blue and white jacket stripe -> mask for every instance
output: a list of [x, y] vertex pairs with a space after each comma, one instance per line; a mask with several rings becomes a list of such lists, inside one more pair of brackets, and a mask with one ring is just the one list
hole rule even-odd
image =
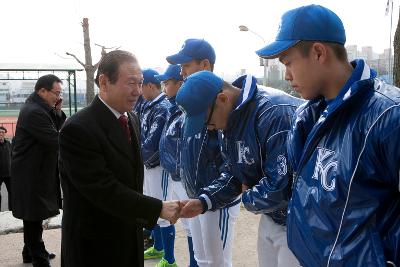
[[171, 105], [168, 111], [168, 118], [163, 130], [161, 137], [159, 146], [160, 156], [160, 163], [163, 168], [170, 174], [171, 178], [175, 181], [180, 181], [180, 169], [179, 165], [180, 155], [181, 129], [183, 123], [183, 119], [182, 112], [177, 105], [175, 101], [175, 97], [168, 98]]
[[141, 125], [141, 150], [143, 158], [143, 162], [147, 169], [153, 168], [160, 165], [159, 152], [159, 143], [164, 126], [166, 122], [170, 105], [164, 93], [162, 93], [152, 101], [148, 101], [142, 108]]
[[242, 200], [247, 210], [256, 213], [267, 213], [276, 223], [285, 224], [287, 203], [290, 197], [291, 181], [291, 169], [287, 166], [286, 140], [287, 134], [291, 127], [292, 116], [297, 108], [303, 101], [276, 89], [262, 87], [258, 88], [254, 77], [247, 75], [236, 80], [233, 85], [242, 89], [236, 107], [230, 114], [224, 136], [224, 153], [226, 159], [221, 176], [208, 187], [201, 190], [206, 201], [210, 204], [208, 208], [212, 210], [221, 206], [234, 195], [239, 195], [241, 191], [241, 185], [245, 184], [252, 188], [242, 193]]
[[302, 266], [313, 267], [327, 266], [331, 267], [342, 266], [362, 267], [366, 266], [385, 267], [388, 260], [400, 267], [400, 187], [399, 180], [400, 158], [400, 90], [375, 78], [375, 72], [362, 60], [351, 62], [355, 68], [351, 77], [337, 97], [328, 103], [322, 98], [315, 99], [300, 107], [296, 112], [294, 124], [288, 136], [288, 148], [289, 160], [295, 171], [292, 197], [289, 204], [287, 226], [289, 247], [294, 253]]
[[133, 111], [137, 116], [140, 120], [141, 119], [143, 110], [145, 106], [148, 101], [145, 100], [142, 95], [140, 95], [133, 109]]

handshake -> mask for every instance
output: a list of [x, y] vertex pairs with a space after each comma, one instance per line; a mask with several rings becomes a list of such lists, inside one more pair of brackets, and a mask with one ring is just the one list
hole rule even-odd
[[203, 212], [203, 206], [202, 202], [198, 199], [192, 199], [188, 200], [163, 201], [162, 205], [162, 209], [160, 214], [160, 218], [170, 221], [171, 224], [175, 224], [179, 218], [191, 218], [197, 216]]

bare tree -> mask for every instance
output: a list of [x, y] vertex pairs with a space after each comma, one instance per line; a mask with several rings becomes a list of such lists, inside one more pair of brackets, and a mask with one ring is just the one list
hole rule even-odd
[[[93, 100], [94, 96], [94, 75], [98, 67], [100, 61], [93, 65], [92, 60], [90, 40], [88, 18], [83, 18], [82, 24], [84, 41], [85, 63], [84, 63], [75, 55], [66, 51], [66, 54], [74, 58], [78, 63], [84, 67], [86, 74], [86, 103], [89, 104]], [[115, 47], [108, 48], [102, 45], [94, 44], [102, 48], [101, 53], [101, 58], [107, 53], [105, 49], [119, 49]]]
[[[394, 84], [395, 86], [400, 87], [400, 19], [398, 21], [394, 37], [393, 47], [394, 45], [394, 61], [393, 68]], [[399, 12], [399, 17], [400, 18], [400, 14]]]

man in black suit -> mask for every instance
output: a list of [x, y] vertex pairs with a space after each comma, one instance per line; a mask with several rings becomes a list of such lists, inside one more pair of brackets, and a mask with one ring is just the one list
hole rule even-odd
[[[8, 192], [8, 209], [11, 210], [11, 197], [10, 178], [11, 158], [11, 144], [5, 137], [6, 132], [7, 134], [7, 130], [4, 126], [0, 126], [0, 190], [3, 183], [5, 184]], [[0, 193], [0, 209], [1, 207], [1, 195]]]
[[57, 177], [58, 139], [59, 133], [55, 122], [52, 116], [53, 109], [62, 92], [61, 81], [58, 77], [52, 74], [48, 74], [39, 78], [35, 85], [35, 90], [27, 99], [20, 111], [17, 123], [15, 136], [13, 143], [11, 166], [12, 212], [14, 217], [23, 220], [24, 228], [24, 247], [22, 253], [24, 263], [32, 262], [34, 267], [46, 267], [50, 266], [49, 260], [56, 256], [47, 252], [42, 237], [43, 230], [42, 225], [43, 220], [59, 214]]
[[64, 194], [64, 209], [62, 227], [62, 267], [101, 266], [135, 267], [143, 266], [143, 227], [152, 228], [160, 217], [175, 223], [178, 218], [180, 209], [178, 202], [163, 202], [157, 199], [143, 195], [143, 166], [139, 144], [139, 123], [137, 117], [130, 113], [141, 92], [143, 77], [140, 67], [134, 55], [126, 51], [116, 50], [107, 54], [101, 59], [96, 78], [96, 83], [101, 90], [90, 105], [67, 120], [60, 133], [60, 167], [62, 186]]

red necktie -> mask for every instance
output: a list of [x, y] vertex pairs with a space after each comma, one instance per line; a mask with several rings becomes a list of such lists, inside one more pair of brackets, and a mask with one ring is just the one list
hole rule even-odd
[[124, 115], [121, 115], [118, 120], [120, 121], [118, 122], [120, 122], [124, 132], [126, 135], [130, 143], [131, 139], [131, 135], [130, 130], [128, 124], [128, 117]]

